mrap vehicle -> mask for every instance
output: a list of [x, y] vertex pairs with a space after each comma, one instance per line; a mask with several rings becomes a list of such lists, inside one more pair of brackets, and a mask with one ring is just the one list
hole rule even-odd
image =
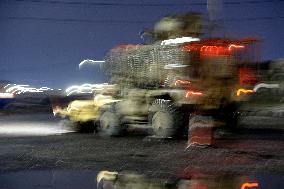
[[209, 122], [219, 126], [233, 127], [237, 124], [238, 112], [238, 103], [248, 98], [249, 94], [255, 92], [251, 89], [258, 80], [256, 71], [258, 59], [256, 48], [258, 41], [251, 38], [237, 40], [222, 38], [216, 38], [202, 39], [190, 37], [177, 38], [160, 41], [150, 45], [119, 45], [110, 50], [105, 59], [102, 69], [109, 77], [109, 83], [117, 85], [117, 91], [116, 98], [120, 100], [111, 104], [110, 108], [101, 109], [101, 115], [99, 119], [100, 130], [109, 135], [120, 135], [133, 128], [143, 128], [148, 129], [150, 133], [160, 137], [175, 137], [182, 133], [188, 126], [190, 127], [198, 122]]

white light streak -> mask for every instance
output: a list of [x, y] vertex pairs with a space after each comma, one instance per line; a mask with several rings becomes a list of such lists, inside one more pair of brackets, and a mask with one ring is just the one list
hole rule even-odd
[[6, 88], [5, 92], [8, 93], [16, 94], [27, 93], [27, 92], [32, 93], [41, 93], [45, 91], [52, 90], [54, 90], [48, 87], [40, 87], [42, 88], [29, 87], [29, 85], [15, 85], [17, 84], [10, 85], [10, 84], [5, 86]]
[[184, 43], [188, 42], [199, 41], [201, 40], [199, 38], [185, 37], [180, 37], [182, 38], [177, 38], [173, 39], [163, 40], [161, 43], [161, 45], [171, 45]]
[[188, 67], [188, 65], [174, 64], [168, 64], [164, 66], [164, 69], [168, 69], [181, 68]]
[[[4, 89], [11, 85], [13, 84], [8, 84], [4, 86]], [[14, 83], [13, 85], [15, 85]]]
[[106, 62], [102, 60], [95, 60], [88, 59], [81, 61], [79, 64], [79, 69], [85, 64], [100, 64]]
[[0, 98], [14, 98], [14, 95], [11, 93], [0, 93]]
[[256, 92], [261, 88], [279, 88], [280, 87], [279, 84], [273, 84], [259, 83], [261, 84], [257, 84], [253, 89], [254, 92]]
[[67, 95], [68, 96], [75, 93], [82, 93], [82, 94], [86, 93], [90, 93], [90, 94], [94, 92], [94, 91], [101, 90], [105, 87], [109, 86], [110, 87], [114, 85], [108, 85], [108, 83], [98, 84], [94, 84], [84, 83], [86, 84], [79, 85], [75, 85], [68, 87], [65, 91]]
[[28, 122], [24, 121], [26, 122], [5, 123], [0, 125], [0, 136], [43, 136], [61, 134], [65, 133], [74, 132], [73, 131], [66, 127], [59, 125], [47, 123], [37, 122]]

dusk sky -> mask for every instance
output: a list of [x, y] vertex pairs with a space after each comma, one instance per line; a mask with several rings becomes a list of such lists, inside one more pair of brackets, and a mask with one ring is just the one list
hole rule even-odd
[[[37, 86], [46, 86], [58, 88], [64, 88], [72, 84], [93, 83], [100, 83], [105, 81], [103, 74], [99, 72], [99, 67], [88, 65], [79, 70], [77, 65], [84, 59], [102, 60], [109, 49], [115, 45], [123, 43], [142, 43], [139, 34], [143, 29], [152, 27], [156, 21], [167, 15], [177, 14], [189, 12], [199, 12], [208, 17], [206, 0], [99, 0], [0, 0], [0, 80], [8, 80], [15, 83], [24, 84], [31, 84]], [[272, 60], [284, 57], [283, 47], [284, 39], [283, 35], [284, 23], [284, 0], [223, 0], [222, 18], [224, 18], [225, 36], [238, 38], [250, 36], [257, 37], [262, 40], [262, 60]]]

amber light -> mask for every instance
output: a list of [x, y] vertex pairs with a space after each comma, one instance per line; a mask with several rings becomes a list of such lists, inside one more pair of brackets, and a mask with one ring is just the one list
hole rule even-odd
[[244, 189], [258, 187], [259, 185], [259, 184], [255, 182], [250, 182], [252, 183], [244, 183], [241, 185], [241, 189]]
[[204, 94], [201, 92], [191, 91], [190, 89], [190, 91], [186, 91], [186, 98], [188, 98], [190, 96], [201, 96]]
[[254, 91], [249, 89], [250, 90], [248, 90], [241, 88], [237, 90], [236, 95], [239, 96], [242, 94], [240, 93], [254, 93]]

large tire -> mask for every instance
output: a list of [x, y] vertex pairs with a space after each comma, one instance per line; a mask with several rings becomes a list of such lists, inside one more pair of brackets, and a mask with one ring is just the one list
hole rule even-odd
[[101, 134], [109, 136], [117, 136], [121, 135], [122, 131], [121, 125], [120, 122], [120, 118], [118, 114], [111, 112], [108, 111], [104, 112], [100, 118], [100, 130]]
[[174, 137], [178, 136], [179, 135], [181, 130], [182, 130], [182, 116], [180, 112], [173, 103], [169, 100], [158, 99], [156, 100], [155, 100], [150, 108], [149, 117], [148, 117], [150, 125], [152, 126], [153, 134], [159, 137], [165, 138]]

